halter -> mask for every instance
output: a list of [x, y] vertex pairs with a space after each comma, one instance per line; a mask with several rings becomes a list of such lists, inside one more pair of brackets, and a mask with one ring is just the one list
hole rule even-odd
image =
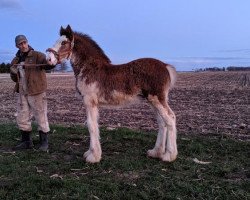
[[[71, 42], [71, 46], [70, 49], [64, 52], [60, 53], [57, 52], [57, 51], [52, 48], [49, 48], [45, 51], [48, 52], [53, 53], [57, 60], [58, 60], [58, 64], [62, 63], [61, 62], [61, 57], [63, 57], [66, 53], [66, 56], [67, 54], [66, 59], [69, 59], [71, 57], [73, 48], [74, 46], [74, 36]], [[67, 41], [68, 44], [70, 41]]]

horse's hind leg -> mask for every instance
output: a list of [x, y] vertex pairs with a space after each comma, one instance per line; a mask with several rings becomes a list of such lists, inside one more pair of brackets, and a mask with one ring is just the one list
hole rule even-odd
[[93, 163], [99, 162], [101, 160], [101, 156], [102, 152], [100, 143], [99, 139], [100, 135], [99, 137], [98, 118], [98, 110], [97, 106], [93, 106], [93, 105], [90, 106], [85, 104], [86, 108], [87, 119], [87, 123], [90, 136], [90, 146], [88, 151], [84, 153], [84, 157], [86, 158], [86, 162]]
[[157, 96], [149, 96], [148, 98], [149, 102], [153, 105], [156, 110], [161, 117], [167, 130], [167, 134], [166, 139], [167, 137], [167, 143], [165, 151], [161, 156], [162, 161], [166, 161], [170, 162], [175, 160], [178, 154], [176, 140], [176, 118], [174, 113], [166, 102], [161, 103], [158, 98]]
[[167, 127], [166, 127], [164, 122], [162, 118], [159, 114], [160, 113], [156, 112], [157, 120], [159, 128], [158, 134], [157, 135], [157, 139], [155, 145], [155, 146], [152, 150], [148, 150], [148, 152], [147, 153], [149, 157], [158, 158], [162, 158], [163, 154], [165, 153], [165, 149], [166, 137]]
[[178, 153], [177, 148], [177, 141], [176, 143], [177, 138], [176, 121], [176, 117], [174, 113], [171, 109], [168, 104], [165, 107], [166, 110], [168, 114], [166, 119], [167, 119], [168, 122], [166, 123], [168, 128], [167, 140], [166, 151], [162, 157], [163, 162], [164, 161], [168, 161], [170, 162], [175, 160], [176, 158]]

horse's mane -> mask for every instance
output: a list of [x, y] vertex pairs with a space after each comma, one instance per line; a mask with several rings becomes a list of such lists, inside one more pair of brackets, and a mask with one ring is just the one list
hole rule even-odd
[[[96, 50], [91, 52], [92, 54], [94, 51], [96, 55], [97, 53], [97, 56], [103, 59], [108, 63], [111, 63], [110, 59], [107, 56], [97, 43], [89, 36], [86, 34], [85, 34], [78, 32], [74, 32], [75, 44], [77, 46], [83, 51], [84, 51], [84, 47], [83, 45], [87, 43], [91, 48], [95, 49]], [[80, 45], [83, 44], [82, 46]]]

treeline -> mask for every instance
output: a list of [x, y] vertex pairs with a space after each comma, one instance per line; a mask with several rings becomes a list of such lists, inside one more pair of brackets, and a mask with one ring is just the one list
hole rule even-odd
[[227, 67], [227, 71], [250, 71], [250, 67], [239, 67], [229, 66], [231, 67]]
[[7, 64], [3, 63], [0, 65], [0, 73], [9, 73], [10, 71], [10, 66], [11, 66], [8, 62]]
[[231, 66], [227, 67], [223, 67], [221, 68], [217, 67], [213, 67], [203, 68], [195, 69], [196, 72], [205, 71], [250, 71], [250, 67], [242, 67]]
[[[196, 72], [207, 71], [250, 71], [250, 67], [242, 67], [231, 66], [227, 67], [221, 67], [223, 68], [215, 67], [201, 68], [193, 70]], [[10, 65], [11, 67], [10, 63], [4, 64], [6, 63], [2, 63], [0, 66], [0, 73], [9, 73], [10, 71]], [[66, 67], [64, 66], [60, 66], [60, 70], [66, 70], [67, 72], [67, 65]], [[45, 71], [47, 72], [51, 72], [50, 69], [49, 71]], [[53, 71], [57, 71], [55, 68]]]
[[[10, 73], [10, 68], [11, 64], [10, 63], [4, 64], [6, 63], [2, 63], [0, 66], [0, 73]], [[47, 73], [50, 73], [52, 71], [50, 70], [46, 70]]]

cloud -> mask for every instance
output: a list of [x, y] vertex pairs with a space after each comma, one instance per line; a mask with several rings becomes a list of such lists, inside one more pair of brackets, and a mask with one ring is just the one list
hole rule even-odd
[[5, 63], [10, 63], [13, 58], [14, 58], [15, 54], [15, 52], [9, 50], [1, 49], [0, 50], [0, 63], [4, 62]]
[[250, 57], [176, 57], [172, 58], [167, 59], [167, 63], [172, 64], [177, 67], [178, 70], [191, 70], [196, 68], [215, 67], [219, 67], [238, 66], [250, 66]]
[[227, 50], [220, 50], [217, 52], [231, 53], [250, 53], [250, 49], [231, 49]]
[[174, 58], [170, 58], [171, 61], [178, 62], [184, 62], [201, 63], [206, 63], [218, 61], [235, 60], [245, 60], [245, 59], [249, 60], [250, 58], [248, 57], [178, 57]]
[[15, 9], [13, 10], [20, 9], [22, 7], [20, 1], [21, 0], [0, 0], [0, 9]]
[[15, 53], [13, 52], [8, 50], [0, 49], [0, 55], [13, 55]]
[[172, 62], [182, 64], [182, 63], [189, 64], [197, 64], [202, 63], [202, 64], [214, 62], [216, 60], [221, 59], [223, 58], [219, 58], [205, 57], [177, 57], [175, 58], [171, 58], [167, 60], [170, 62]]

